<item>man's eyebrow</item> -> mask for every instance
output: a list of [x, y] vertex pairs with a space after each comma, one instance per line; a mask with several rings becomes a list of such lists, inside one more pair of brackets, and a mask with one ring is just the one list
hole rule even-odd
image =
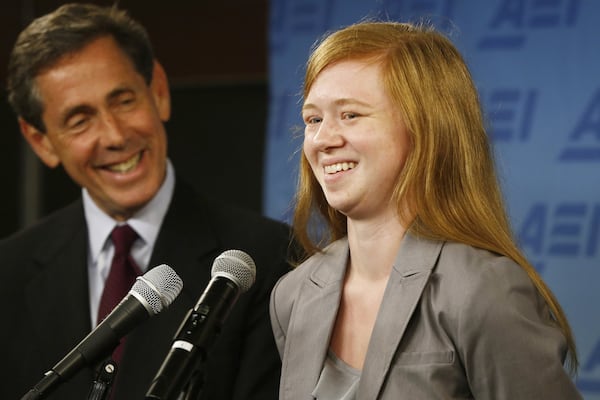
[[[62, 124], [66, 125], [69, 119], [75, 115], [80, 114], [90, 114], [94, 113], [94, 108], [87, 104], [82, 104], [72, 107], [68, 108], [62, 113], [61, 120]], [[109, 92], [106, 98], [107, 102], [110, 102], [116, 99], [120, 96], [125, 93], [131, 93], [135, 92], [130, 88], [124, 87], [118, 87]]]
[[110, 91], [106, 97], [107, 101], [109, 102], [117, 98], [121, 95], [127, 93], [134, 93], [134, 90], [128, 87], [118, 87]]

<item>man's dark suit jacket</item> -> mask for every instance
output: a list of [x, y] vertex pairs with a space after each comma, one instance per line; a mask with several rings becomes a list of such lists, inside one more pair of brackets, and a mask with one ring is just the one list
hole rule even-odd
[[[203, 199], [188, 186], [178, 180], [173, 198], [160, 230], [150, 262], [150, 267], [164, 263], [172, 267], [184, 282], [183, 290], [169, 308], [147, 320], [130, 333], [114, 387], [117, 400], [132, 400], [143, 399], [148, 387], [169, 350], [175, 333], [188, 310], [193, 307], [210, 280], [213, 260], [222, 252], [229, 249], [239, 249], [248, 253], [256, 263], [256, 283], [239, 298], [210, 349], [205, 366], [202, 399], [277, 399], [280, 363], [269, 321], [268, 306], [270, 290], [279, 277], [288, 271], [287, 256], [290, 234], [285, 225], [239, 209], [225, 207]], [[47, 217], [35, 225], [0, 242], [0, 292], [4, 302], [0, 332], [1, 359], [0, 374], [0, 399], [20, 399], [40, 378], [91, 331], [88, 290], [87, 263], [87, 230], [81, 199], [69, 206]], [[59, 386], [47, 399], [86, 400], [95, 373], [93, 368], [87, 368]]]

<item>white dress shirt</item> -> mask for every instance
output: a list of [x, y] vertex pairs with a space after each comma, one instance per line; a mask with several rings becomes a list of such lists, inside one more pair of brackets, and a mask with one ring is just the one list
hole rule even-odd
[[133, 216], [125, 222], [119, 222], [113, 219], [97, 206], [86, 189], [82, 189], [84, 211], [88, 229], [88, 271], [90, 302], [90, 314], [92, 327], [95, 327], [100, 299], [104, 288], [104, 283], [109, 273], [114, 251], [114, 247], [109, 237], [113, 229], [117, 225], [127, 223], [136, 231], [139, 237], [132, 246], [131, 255], [144, 274], [148, 270], [150, 259], [162, 222], [167, 211], [173, 194], [175, 182], [174, 168], [168, 159], [166, 178], [154, 198]]

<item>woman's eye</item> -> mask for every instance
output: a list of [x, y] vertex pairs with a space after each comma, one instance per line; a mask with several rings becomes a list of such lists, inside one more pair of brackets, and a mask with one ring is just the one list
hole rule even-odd
[[350, 112], [346, 112], [342, 114], [342, 119], [353, 119], [359, 116], [358, 115], [358, 114]]
[[305, 119], [305, 123], [308, 124], [313, 124], [320, 123], [322, 120], [322, 118], [318, 117], [308, 117], [306, 118]]

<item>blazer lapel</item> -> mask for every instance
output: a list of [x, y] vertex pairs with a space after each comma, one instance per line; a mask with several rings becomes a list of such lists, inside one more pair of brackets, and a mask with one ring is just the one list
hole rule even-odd
[[311, 393], [317, 383], [328, 349], [331, 335], [339, 305], [348, 254], [348, 241], [344, 239], [334, 243], [320, 259], [315, 269], [303, 285], [295, 302], [296, 306], [293, 311], [290, 320], [293, 321], [287, 332], [288, 337], [285, 346], [286, 356], [281, 375], [289, 378], [282, 384], [283, 390], [292, 393]]
[[393, 358], [412, 315], [418, 303], [422, 293], [441, 250], [442, 242], [431, 241], [413, 236], [408, 232], [404, 238], [387, 285], [369, 344], [368, 350], [357, 394], [357, 399], [376, 399], [381, 390], [388, 373]]

